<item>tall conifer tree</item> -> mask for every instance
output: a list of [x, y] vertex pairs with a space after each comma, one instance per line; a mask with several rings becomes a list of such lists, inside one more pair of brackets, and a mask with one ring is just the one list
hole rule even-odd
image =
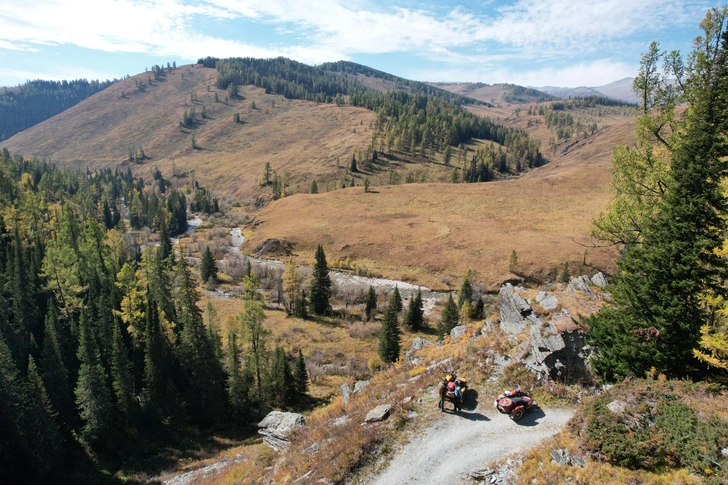
[[328, 272], [328, 268], [326, 258], [323, 247], [319, 243], [315, 253], [315, 263], [313, 271], [310, 293], [310, 302], [312, 312], [317, 315], [326, 315], [331, 309], [329, 300], [331, 295], [331, 280]]
[[75, 388], [76, 402], [83, 425], [80, 431], [82, 439], [88, 444], [97, 443], [111, 428], [112, 406], [110, 393], [107, 384], [106, 373], [101, 363], [99, 352], [86, 312], [82, 312], [79, 325], [79, 343], [77, 356], [80, 363], [77, 383]]

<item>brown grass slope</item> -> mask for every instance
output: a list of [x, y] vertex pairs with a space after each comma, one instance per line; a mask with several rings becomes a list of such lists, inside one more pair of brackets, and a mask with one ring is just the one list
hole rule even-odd
[[[375, 114], [363, 109], [285, 99], [251, 86], [240, 87], [241, 99], [224, 102], [226, 92], [213, 87], [218, 71], [196, 65], [180, 67], [149, 86], [148, 73], [123, 80], [72, 108], [4, 142], [12, 152], [47, 158], [67, 165], [92, 168], [130, 166], [135, 173], [147, 174], [156, 166], [169, 178], [173, 164], [178, 174], [188, 174], [219, 193], [243, 200], [267, 190], [259, 186], [265, 162], [285, 177], [291, 195], [254, 214], [257, 224], [247, 228], [245, 250], [250, 252], [267, 237], [290, 241], [299, 260], [310, 260], [317, 243], [323, 243], [329, 258], [348, 257], [377, 273], [439, 288], [456, 285], [468, 267], [477, 270], [486, 286], [495, 289], [500, 282], [515, 276], [507, 270], [509, 254], [515, 249], [519, 259], [518, 274], [552, 279], [566, 260], [577, 265], [583, 261], [584, 244], [588, 244], [589, 221], [604, 209], [609, 199], [610, 159], [613, 146], [633, 139], [634, 125], [630, 120], [616, 116], [600, 118], [598, 132], [588, 138], [574, 138], [549, 149], [550, 132], [539, 116], [516, 115], [512, 107], [470, 107], [474, 112], [526, 130], [540, 141], [551, 163], [517, 179], [485, 184], [413, 184], [384, 187], [390, 169], [429, 181], [444, 181], [451, 168], [422, 160], [389, 162], [376, 167], [377, 173], [357, 174], [357, 187], [313, 196], [304, 194], [313, 178], [323, 193], [326, 182], [346, 175], [353, 150], [366, 147], [372, 135], [369, 125]], [[591, 249], [586, 261], [596, 268], [611, 271], [615, 254], [609, 250]], [[198, 115], [193, 132], [199, 149], [191, 147], [192, 129], [178, 127], [184, 111], [194, 107]], [[138, 165], [126, 161], [128, 147], [141, 145], [149, 159]], [[361, 185], [364, 174], [374, 181], [374, 193], [364, 193]], [[240, 113], [241, 123], [232, 123], [235, 112]], [[138, 80], [146, 85], [142, 91], [136, 89]], [[199, 117], [204, 104], [208, 118]], [[495, 91], [486, 96], [488, 102], [497, 95]]]
[[[280, 174], [286, 174], [286, 180], [293, 190], [305, 190], [311, 178], [317, 177], [319, 184], [344, 174], [355, 146], [366, 147], [370, 140], [369, 124], [375, 114], [362, 108], [340, 107], [297, 100], [287, 100], [277, 95], [266, 95], [262, 89], [246, 86], [238, 89], [244, 99], [224, 102], [226, 92], [213, 87], [218, 71], [197, 65], [179, 67], [150, 86], [146, 73], [121, 81], [76, 106], [5, 141], [3, 145], [13, 152], [29, 156], [46, 158], [64, 165], [94, 168], [131, 166], [134, 173], [147, 174], [156, 166], [169, 178], [173, 163], [179, 173], [194, 172], [196, 180], [219, 192], [242, 199], [257, 194], [265, 161]], [[192, 130], [177, 127], [185, 111], [195, 107], [198, 121], [193, 128], [198, 149], [193, 149], [190, 142]], [[125, 162], [128, 147], [141, 145], [149, 159], [138, 165]], [[240, 112], [241, 123], [233, 123], [233, 114]], [[204, 103], [208, 118], [203, 120], [200, 115]], [[146, 86], [142, 92], [136, 89], [137, 80]], [[213, 102], [216, 91], [220, 102]], [[341, 162], [340, 168], [335, 165], [338, 157]]]
[[[614, 115], [600, 118], [600, 129], [593, 135], [563, 141], [545, 152], [551, 162], [516, 179], [482, 184], [416, 184], [376, 187], [374, 193], [365, 193], [361, 186], [319, 195], [297, 195], [274, 202], [256, 214], [257, 223], [250, 226], [243, 250], [252, 252], [258, 244], [269, 237], [290, 241], [299, 260], [310, 260], [317, 244], [322, 242], [329, 258], [350, 258], [371, 271], [436, 288], [456, 286], [468, 268], [476, 270], [484, 286], [495, 290], [502, 281], [516, 277], [532, 277], [542, 280], [554, 279], [565, 262], [569, 261], [573, 272], [580, 271], [587, 248], [585, 272], [614, 271], [616, 254], [613, 248], [593, 247], [594, 243], [589, 237], [590, 221], [605, 209], [610, 199], [611, 155], [615, 145], [634, 143], [634, 118]], [[504, 123], [525, 129], [546, 147], [551, 133], [538, 116], [514, 115], [506, 109], [475, 107], [474, 112], [494, 118], [499, 115]], [[516, 275], [509, 271], [509, 257], [513, 249], [517, 252], [519, 263]]]

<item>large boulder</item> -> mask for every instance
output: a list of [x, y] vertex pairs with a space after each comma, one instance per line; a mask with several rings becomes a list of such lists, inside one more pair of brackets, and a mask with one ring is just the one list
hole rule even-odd
[[391, 405], [387, 404], [383, 404], [378, 406], [370, 411], [367, 415], [365, 419], [365, 423], [380, 422], [386, 420], [389, 416], [391, 408]]
[[355, 382], [353, 393], [359, 393], [363, 391], [370, 383], [370, 380], [361, 380], [363, 381], [359, 381]]
[[450, 336], [453, 341], [458, 339], [462, 337], [466, 333], [467, 329], [467, 325], [460, 325], [451, 329]]
[[557, 298], [553, 295], [547, 295], [539, 302], [542, 308], [546, 311], [550, 312], [557, 309], [559, 303]]
[[513, 287], [509, 283], [501, 287], [499, 296], [500, 306], [500, 327], [506, 332], [513, 335], [519, 335], [528, 325], [537, 325], [541, 323], [539, 319], [535, 316], [532, 308], [525, 299], [515, 292]]
[[591, 283], [596, 286], [601, 288], [606, 287], [608, 283], [606, 278], [602, 272], [599, 272], [594, 275], [593, 275], [591, 279]]
[[305, 417], [300, 414], [287, 412], [271, 411], [258, 425], [258, 433], [262, 435], [263, 441], [276, 451], [280, 451], [286, 448], [290, 443], [288, 439], [289, 435], [296, 429], [305, 426]]

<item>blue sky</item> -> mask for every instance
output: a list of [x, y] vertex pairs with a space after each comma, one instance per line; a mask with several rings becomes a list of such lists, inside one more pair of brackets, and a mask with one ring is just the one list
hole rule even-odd
[[30, 79], [110, 79], [143, 72], [145, 67], [174, 61], [179, 65], [195, 62], [200, 57], [269, 57], [284, 56], [310, 64], [340, 60], [353, 61], [407, 78], [425, 81], [509, 82], [528, 86], [599, 86], [637, 73], [640, 55], [654, 39], [665, 49], [688, 52], [693, 38], [700, 33], [698, 24], [711, 4], [701, 0], [516, 0], [509, 1], [313, 0], [218, 0], [198, 1], [176, 0], [2, 0], [0, 7], [0, 86], [13, 86]]

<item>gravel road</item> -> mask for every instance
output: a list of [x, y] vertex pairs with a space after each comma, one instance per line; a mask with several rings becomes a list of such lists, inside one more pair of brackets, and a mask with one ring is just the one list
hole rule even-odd
[[388, 468], [379, 476], [366, 483], [370, 485], [443, 484], [473, 484], [468, 475], [471, 470], [486, 467], [489, 463], [513, 453], [519, 453], [538, 445], [541, 441], [558, 433], [575, 412], [570, 409], [549, 409], [535, 408], [530, 411], [518, 422], [514, 422], [506, 415], [500, 414], [492, 405], [492, 401], [486, 401], [470, 411], [464, 410], [457, 414], [446, 413], [436, 422], [417, 436], [394, 455]]

